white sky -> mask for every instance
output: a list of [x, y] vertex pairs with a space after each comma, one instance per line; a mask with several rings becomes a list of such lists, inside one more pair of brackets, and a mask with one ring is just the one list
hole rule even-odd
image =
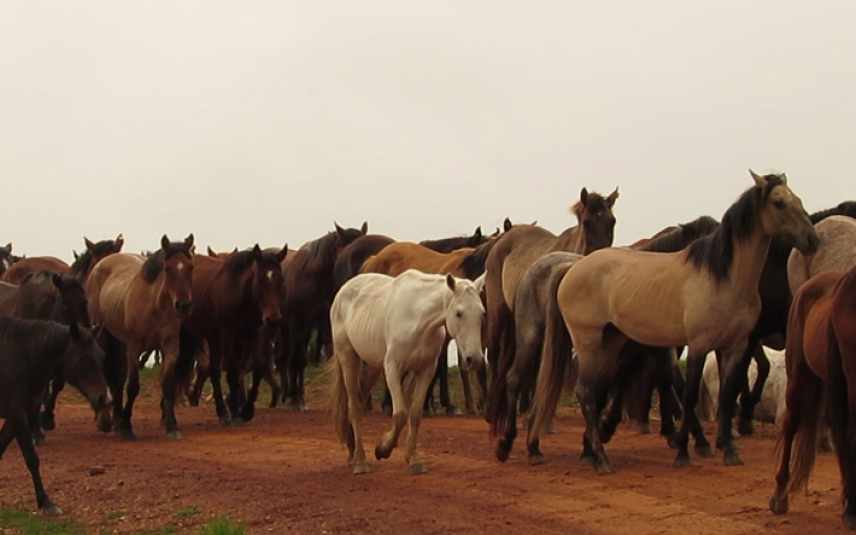
[[607, 193], [618, 185], [616, 244], [624, 244], [706, 213], [717, 217], [751, 182], [747, 169], [785, 171], [810, 212], [856, 197], [850, 185], [856, 136], [856, 2], [645, 0], [528, 2], [510, 1], [320, 1], [264, 2], [166, 1], [39, 2], [11, 0], [0, 4], [0, 245], [12, 240], [16, 254], [53, 254], [71, 260], [71, 248], [82, 249], [84, 234], [94, 240], [126, 235], [126, 250], [155, 249], [165, 231], [175, 240], [193, 231], [200, 246], [299, 245], [332, 229], [334, 220], [347, 227], [369, 220], [369, 230], [403, 240], [437, 238], [497, 227], [507, 215], [517, 222], [536, 221], [557, 232], [575, 223], [567, 211], [582, 186]]

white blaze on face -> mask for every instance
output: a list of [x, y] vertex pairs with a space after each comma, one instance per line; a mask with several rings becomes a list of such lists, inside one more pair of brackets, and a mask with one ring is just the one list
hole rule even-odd
[[183, 262], [179, 262], [177, 265], [177, 269], [178, 271], [182, 271], [184, 267], [184, 266]]
[[272, 281], [273, 274], [272, 270], [269, 270], [266, 275], [267, 275], [268, 280], [270, 280]]

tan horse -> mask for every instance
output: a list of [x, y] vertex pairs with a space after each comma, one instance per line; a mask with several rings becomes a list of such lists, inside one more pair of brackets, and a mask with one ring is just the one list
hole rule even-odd
[[[727, 211], [718, 230], [677, 253], [654, 253], [617, 249], [602, 250], [585, 257], [568, 270], [558, 288], [557, 298], [562, 320], [570, 334], [577, 357], [579, 379], [578, 390], [587, 426], [582, 460], [604, 475], [614, 472], [601, 441], [600, 417], [610, 386], [622, 370], [619, 355], [628, 340], [655, 347], [689, 346], [686, 388], [684, 392], [684, 416], [678, 438], [677, 468], [689, 465], [688, 432], [694, 433], [697, 451], [704, 456], [713, 455], [694, 410], [697, 401], [705, 355], [710, 351], [721, 350], [723, 386], [720, 393], [719, 446], [723, 449], [725, 465], [742, 464], [734, 449], [731, 421], [739, 383], [738, 374], [746, 374], [748, 360], [743, 358], [761, 307], [758, 286], [771, 241], [775, 237], [807, 253], [817, 249], [819, 240], [799, 198], [788, 188], [785, 175], [760, 176], [750, 171], [755, 183]], [[553, 378], [563, 379], [570, 359], [568, 347], [565, 352], [553, 351], [542, 364], [534, 410], [537, 416], [529, 428], [530, 454], [543, 427], [542, 418], [549, 418], [555, 401], [546, 395]]]
[[[135, 439], [131, 422], [134, 401], [139, 392], [139, 358], [141, 353], [157, 350], [164, 356], [161, 370], [163, 423], [166, 427], [169, 439], [179, 439], [183, 436], [177, 425], [174, 410], [176, 387], [176, 365], [179, 355], [182, 318], [189, 317], [193, 304], [191, 293], [193, 266], [193, 234], [181, 242], [171, 243], [165, 234], [162, 239], [161, 249], [148, 258], [135, 254], [126, 253], [107, 256], [96, 264], [85, 283], [91, 321], [102, 328], [107, 336], [107, 358], [116, 360], [118, 372], [109, 379], [114, 401], [114, 426], [121, 439]], [[122, 391], [127, 377], [127, 404], [122, 408]], [[125, 346], [125, 355], [118, 349], [119, 345]]]
[[487, 303], [488, 359], [493, 383], [496, 379], [495, 370], [506, 368], [503, 363], [515, 346], [514, 337], [513, 312], [517, 287], [526, 270], [536, 261], [548, 252], [563, 251], [585, 255], [602, 248], [612, 246], [616, 220], [611, 210], [619, 195], [617, 187], [607, 198], [583, 188], [578, 202], [571, 207], [571, 212], [577, 217], [578, 225], [567, 229], [558, 236], [543, 228], [534, 225], [513, 227], [500, 236], [487, 258], [485, 289]]

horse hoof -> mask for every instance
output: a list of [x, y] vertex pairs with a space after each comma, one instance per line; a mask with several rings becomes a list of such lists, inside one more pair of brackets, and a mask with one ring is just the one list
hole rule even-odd
[[241, 411], [241, 419], [246, 422], [249, 422], [253, 420], [254, 416], [254, 407], [248, 407], [250, 408], [246, 408]]
[[410, 474], [413, 475], [418, 475], [428, 473], [428, 469], [422, 463], [418, 463], [410, 466]]
[[699, 446], [697, 445], [694, 449], [699, 456], [705, 458], [709, 458], [715, 456], [714, 452], [710, 445]]
[[354, 474], [356, 475], [369, 473], [370, 471], [369, 467], [367, 463], [363, 462], [364, 463], [359, 463], [354, 465], [353, 475]]
[[234, 427], [242, 427], [245, 425], [245, 421], [239, 417], [237, 418], [232, 418], [230, 421], [230, 425]]
[[46, 444], [46, 437], [43, 435], [36, 435], [32, 436], [32, 441], [34, 445], [42, 445]]
[[856, 515], [851, 515], [844, 513], [846, 514], [842, 514], [842, 521], [845, 527], [849, 530], [856, 530]]
[[132, 429], [120, 427], [116, 429], [116, 434], [121, 440], [126, 441], [132, 441], [137, 439]]
[[775, 494], [769, 499], [769, 505], [770, 511], [774, 514], [778, 515], [787, 513], [789, 509], [789, 504], [787, 498], [783, 499], [778, 499]]
[[47, 518], [52, 518], [57, 517], [63, 514], [63, 511], [58, 506], [54, 505], [47, 506], [42, 511], [43, 516]]
[[226, 416], [220, 416], [219, 419], [219, 423], [224, 426], [228, 426], [232, 423], [230, 417]]
[[180, 440], [184, 438], [183, 434], [180, 430], [176, 430], [174, 431], [168, 432], [167, 437], [170, 440]]
[[545, 458], [543, 454], [537, 453], [539, 454], [530, 454], [528, 458], [528, 464], [531, 466], [537, 466], [545, 464]]
[[495, 452], [498, 461], [502, 462], [506, 462], [508, 460], [510, 453], [510, 448], [506, 448], [500, 441], [497, 445]]
[[594, 466], [596, 462], [596, 459], [594, 455], [581, 455], [579, 461], [580, 465], [585, 466]]
[[375, 449], [375, 456], [377, 460], [380, 460], [389, 458], [391, 454], [391, 448], [389, 449], [382, 448], [379, 444]]
[[691, 466], [692, 462], [689, 456], [684, 456], [680, 455], [675, 459], [674, 464], [674, 468], [683, 468]]
[[651, 434], [652, 430], [651, 429], [650, 423], [640, 423], [637, 425], [637, 429], [638, 433], [644, 435]]
[[601, 462], [603, 463], [595, 464], [595, 468], [599, 476], [615, 474], [615, 470], [614, 469], [609, 462]]
[[733, 453], [728, 453], [723, 456], [723, 461], [726, 466], [740, 466], [744, 464], [744, 463], [739, 457], [736, 453], [732, 452]]
[[39, 416], [40, 426], [43, 430], [50, 431], [54, 430], [56, 426], [55, 421], [55, 416], [44, 412], [41, 412]]
[[738, 422], [737, 429], [740, 436], [750, 436], [754, 434], [754, 420], [748, 419], [738, 418]]
[[[450, 406], [445, 409], [446, 415], [461, 415], [463, 414], [461, 410], [458, 407], [454, 406]], [[474, 413], [469, 413], [472, 414], [476, 414]]]

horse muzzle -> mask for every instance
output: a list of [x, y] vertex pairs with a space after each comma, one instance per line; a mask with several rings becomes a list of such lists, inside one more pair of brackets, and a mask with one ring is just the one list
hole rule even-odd
[[187, 300], [185, 301], [178, 301], [174, 303], [175, 310], [180, 318], [186, 318], [190, 316], [194, 304], [192, 300]]
[[794, 240], [795, 242], [795, 247], [804, 255], [812, 254], [818, 250], [820, 245], [820, 239], [816, 232], [813, 231], [805, 236], [801, 236]]

